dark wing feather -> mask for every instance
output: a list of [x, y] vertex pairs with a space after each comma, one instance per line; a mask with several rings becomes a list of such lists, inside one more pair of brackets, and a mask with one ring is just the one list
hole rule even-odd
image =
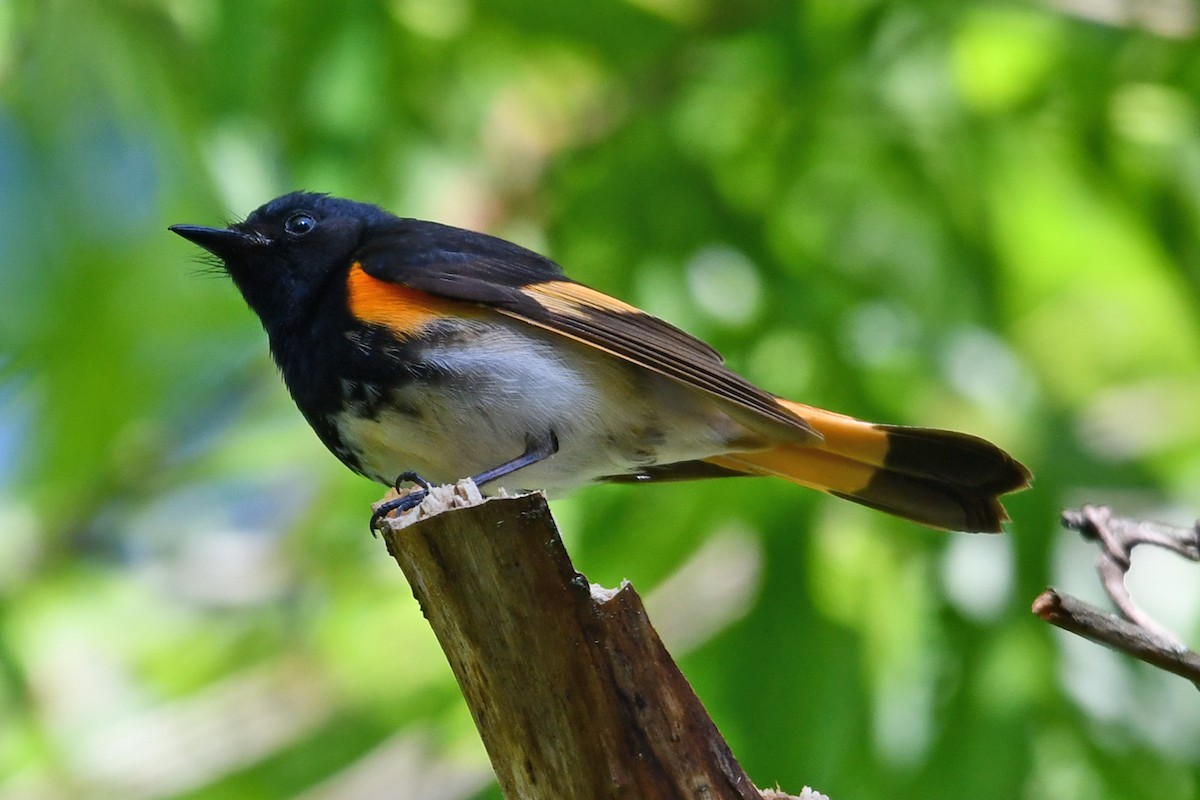
[[402, 219], [390, 236], [375, 236], [355, 257], [367, 275], [444, 298], [481, 304], [539, 327], [573, 339], [709, 393], [793, 430], [804, 439], [814, 440], [820, 437], [803, 419], [779, 405], [774, 397], [725, 367], [721, 355], [711, 347], [674, 326], [604, 294], [566, 278], [557, 263], [524, 248], [496, 238], [432, 223]]

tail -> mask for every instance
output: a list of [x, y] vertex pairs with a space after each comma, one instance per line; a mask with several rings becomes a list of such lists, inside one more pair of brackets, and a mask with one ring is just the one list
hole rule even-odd
[[1008, 517], [999, 500], [1001, 495], [1027, 487], [1032, 477], [1027, 469], [1000, 448], [981, 438], [957, 432], [911, 427], [878, 425], [782, 399], [779, 403], [804, 419], [825, 438], [816, 445], [784, 444], [765, 450], [729, 454], [708, 459], [715, 466], [743, 474], [772, 475], [935, 528], [958, 531], [997, 532]]

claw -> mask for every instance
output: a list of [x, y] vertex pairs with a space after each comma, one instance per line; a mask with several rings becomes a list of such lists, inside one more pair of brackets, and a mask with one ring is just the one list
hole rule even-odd
[[395, 490], [400, 492], [400, 484], [406, 482], [415, 484], [421, 488], [403, 495], [381, 503], [374, 511], [370, 518], [369, 527], [372, 536], [376, 537], [382, 520], [395, 511], [402, 513], [415, 507], [423, 501], [433, 486], [420, 475], [413, 471], [406, 471], [399, 474], [392, 485]]
[[[524, 453], [512, 460], [480, 473], [472, 478], [479, 487], [523, 468], [539, 462], [555, 454], [559, 448], [558, 438], [554, 431], [549, 431], [545, 436], [529, 439]], [[420, 504], [428, 494], [432, 486], [427, 480], [414, 471], [406, 471], [399, 474], [393, 484], [396, 491], [400, 490], [399, 484], [406, 481], [421, 487], [402, 496], [381, 503], [371, 516], [370, 529], [372, 536], [376, 536], [380, 522], [394, 511], [406, 511]]]

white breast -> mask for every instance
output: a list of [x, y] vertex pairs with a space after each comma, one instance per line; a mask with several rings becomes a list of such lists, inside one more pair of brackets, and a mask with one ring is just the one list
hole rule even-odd
[[374, 418], [345, 415], [331, 419], [344, 443], [355, 453], [367, 475], [388, 484], [402, 471], [413, 469], [432, 482], [449, 482], [487, 470], [521, 455], [530, 440], [552, 431], [558, 438], [559, 452], [545, 461], [520, 470], [497, 484], [511, 490], [538, 488], [557, 494], [608, 475], [625, 474], [647, 465], [702, 458], [728, 450], [727, 443], [746, 432], [717, 409], [707, 396], [597, 350], [517, 322], [479, 323], [468, 347], [459, 339], [426, 351], [425, 358], [434, 368], [431, 381], [414, 383], [398, 391]]

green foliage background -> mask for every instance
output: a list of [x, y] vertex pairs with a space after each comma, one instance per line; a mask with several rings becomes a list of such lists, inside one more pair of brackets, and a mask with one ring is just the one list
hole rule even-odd
[[[555, 505], [579, 569], [609, 586], [626, 577], [652, 596], [684, 669], [756, 783], [797, 791], [807, 782], [836, 798], [1196, 798], [1200, 789], [1200, 699], [1189, 685], [1054, 633], [1028, 615], [1029, 601], [1050, 581], [1095, 598], [1089, 551], [1056, 527], [1059, 508], [1090, 499], [1185, 524], [1200, 510], [1200, 49], [1192, 4], [701, 0], [285, 2], [6, 0], [0, 13], [0, 798], [494, 797], [484, 757], [450, 675], [398, 571], [364, 529], [369, 504], [382, 491], [340, 468], [305, 426], [273, 372], [258, 325], [226, 280], [203, 277], [194, 250], [164, 229], [170, 223], [218, 224], [296, 187], [326, 191], [505, 236], [552, 255], [576, 278], [647, 308], [713, 342], [736, 368], [776, 392], [876, 420], [962, 428], [997, 439], [1035, 470], [1037, 485], [1008, 504], [1015, 520], [1009, 537], [944, 537], [769, 480], [589, 490]], [[1195, 641], [1200, 589], [1195, 572], [1161, 559], [1134, 586], [1153, 612]], [[708, 572], [715, 601], [667, 580], [686, 564]]]

